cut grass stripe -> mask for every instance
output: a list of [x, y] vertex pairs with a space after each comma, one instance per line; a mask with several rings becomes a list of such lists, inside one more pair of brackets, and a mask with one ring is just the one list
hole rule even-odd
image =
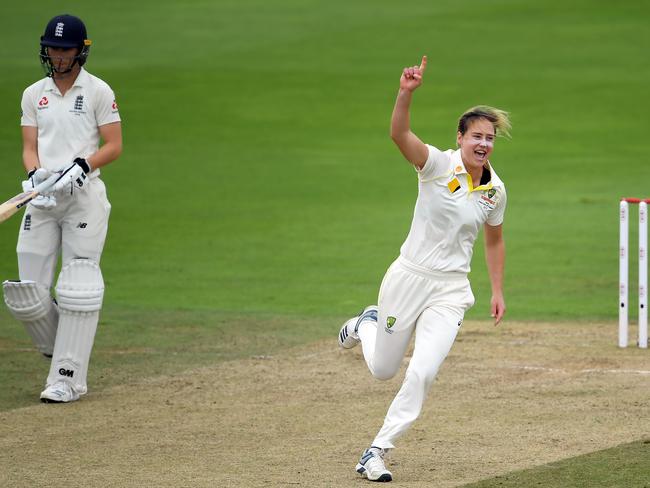
[[608, 449], [566, 459], [534, 468], [518, 471], [475, 483], [464, 485], [464, 488], [509, 488], [533, 487], [556, 488], [650, 488], [650, 436], [643, 440], [621, 445]]

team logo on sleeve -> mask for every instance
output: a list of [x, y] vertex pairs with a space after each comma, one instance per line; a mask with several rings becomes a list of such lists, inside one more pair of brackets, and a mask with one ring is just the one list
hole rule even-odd
[[117, 106], [116, 100], [113, 100], [111, 107], [112, 111], [112, 113], [117, 113], [118, 111], [118, 104]]

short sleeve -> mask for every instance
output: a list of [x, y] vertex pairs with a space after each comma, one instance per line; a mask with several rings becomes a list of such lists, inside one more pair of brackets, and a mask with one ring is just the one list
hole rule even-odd
[[427, 144], [427, 146], [429, 153], [428, 157], [422, 169], [416, 169], [418, 176], [421, 181], [429, 180], [445, 174], [448, 172], [449, 160], [446, 154], [435, 147]]
[[103, 83], [98, 88], [96, 95], [96, 101], [95, 112], [96, 122], [98, 127], [108, 124], [121, 121], [114, 93], [110, 87], [107, 84]]
[[490, 213], [486, 221], [488, 225], [493, 226], [497, 226], [502, 224], [504, 220], [505, 211], [507, 200], [507, 196], [504, 185], [497, 188], [497, 195], [496, 195], [498, 199], [494, 209]]
[[37, 127], [37, 117], [35, 105], [32, 98], [31, 90], [28, 87], [23, 93], [21, 104], [21, 126]]

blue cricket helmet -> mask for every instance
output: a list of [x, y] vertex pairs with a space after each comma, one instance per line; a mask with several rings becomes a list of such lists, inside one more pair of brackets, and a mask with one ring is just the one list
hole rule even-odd
[[[43, 35], [40, 39], [40, 60], [46, 72], [47, 76], [51, 76], [56, 70], [51, 60], [47, 49], [48, 47], [69, 49], [76, 47], [79, 51], [74, 61], [80, 66], [84, 65], [89, 54], [91, 42], [87, 37], [87, 30], [82, 20], [78, 17], [66, 14], [56, 16], [49, 21], [46, 27]], [[71, 71], [72, 67], [64, 72]]]

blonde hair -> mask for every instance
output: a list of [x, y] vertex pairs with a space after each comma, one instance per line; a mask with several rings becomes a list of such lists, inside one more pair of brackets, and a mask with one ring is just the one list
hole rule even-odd
[[472, 122], [477, 119], [484, 118], [491, 122], [494, 126], [496, 135], [510, 138], [511, 125], [508, 112], [492, 107], [484, 105], [480, 105], [469, 109], [460, 117], [458, 125], [458, 132], [464, 135]]

